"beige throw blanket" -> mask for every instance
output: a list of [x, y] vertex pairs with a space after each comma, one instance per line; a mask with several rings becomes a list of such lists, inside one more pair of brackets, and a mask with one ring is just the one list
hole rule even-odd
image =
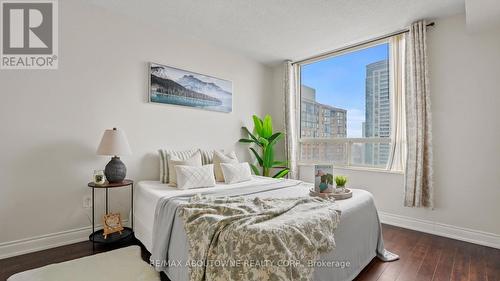
[[331, 250], [335, 247], [334, 232], [339, 221], [340, 212], [333, 202], [325, 199], [317, 198], [266, 199], [224, 198], [215, 198], [195, 196], [189, 202], [180, 206], [180, 213], [182, 217], [190, 246], [189, 252], [190, 280], [194, 281], [261, 280], [311, 280], [315, 263], [320, 253]]

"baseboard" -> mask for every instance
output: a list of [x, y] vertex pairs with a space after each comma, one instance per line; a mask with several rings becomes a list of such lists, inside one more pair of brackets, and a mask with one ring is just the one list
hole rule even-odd
[[[88, 240], [89, 236], [92, 231], [92, 226], [88, 226], [80, 228], [65, 231], [32, 237], [8, 242], [0, 243], [0, 259], [2, 259], [20, 255], [43, 250], [66, 245]], [[102, 228], [102, 225], [96, 225], [95, 228], [98, 229]], [[123, 220], [124, 225], [128, 220]]]
[[379, 212], [379, 216], [382, 223], [432, 234], [445, 237], [468, 242], [481, 245], [500, 249], [500, 235], [476, 230], [449, 225], [432, 221], [425, 220], [383, 212]]

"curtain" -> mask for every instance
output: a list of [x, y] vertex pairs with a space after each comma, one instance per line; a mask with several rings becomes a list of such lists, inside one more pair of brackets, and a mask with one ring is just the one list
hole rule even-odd
[[284, 77], [285, 105], [285, 120], [286, 152], [288, 164], [290, 170], [288, 177], [292, 179], [298, 179], [298, 171], [297, 160], [298, 154], [297, 115], [297, 96], [296, 86], [297, 84], [297, 66], [292, 65], [291, 61], [286, 61], [284, 68], [285, 73]]
[[391, 137], [392, 148], [387, 168], [392, 171], [404, 171], [406, 159], [406, 132], [405, 85], [403, 77], [404, 77], [405, 59], [405, 42], [403, 34], [391, 38], [391, 60], [392, 64], [391, 68], [392, 72], [390, 76], [393, 80], [391, 84], [393, 85], [393, 97], [394, 101], [392, 102], [391, 127], [392, 132]]
[[406, 34], [406, 59], [405, 84], [407, 146], [407, 155], [405, 177], [405, 198], [404, 205], [410, 207], [433, 207], [433, 188], [432, 175], [433, 171], [432, 162], [432, 143], [431, 110], [429, 84], [426, 39], [426, 25], [425, 21], [418, 21], [410, 26], [409, 33]]

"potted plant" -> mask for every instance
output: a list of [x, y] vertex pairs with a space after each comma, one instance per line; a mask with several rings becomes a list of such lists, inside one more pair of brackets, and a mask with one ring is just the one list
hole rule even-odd
[[347, 182], [347, 178], [346, 176], [338, 175], [340, 176], [335, 176], [334, 180], [335, 180], [336, 185], [335, 192], [337, 193], [341, 193], [345, 192], [345, 186]]
[[275, 145], [285, 134], [281, 132], [273, 132], [272, 119], [270, 115], [267, 115], [262, 119], [255, 115], [253, 115], [254, 127], [252, 134], [246, 127], [242, 127], [244, 133], [249, 137], [240, 139], [239, 142], [244, 143], [253, 144], [257, 147], [250, 147], [249, 149], [253, 154], [259, 167], [254, 164], [250, 164], [254, 174], [270, 177], [272, 169], [280, 169], [273, 176], [273, 178], [283, 178], [288, 174], [287, 161], [277, 161], [274, 159], [275, 151]]

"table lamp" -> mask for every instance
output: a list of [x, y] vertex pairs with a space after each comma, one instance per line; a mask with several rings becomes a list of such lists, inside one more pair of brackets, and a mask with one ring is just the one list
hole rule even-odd
[[106, 166], [104, 172], [106, 178], [109, 183], [120, 183], [125, 179], [126, 175], [126, 168], [125, 164], [121, 161], [119, 156], [127, 155], [131, 155], [131, 150], [126, 137], [123, 131], [116, 128], [111, 129], [113, 130], [105, 130], [98, 148], [96, 153], [99, 155], [106, 155], [113, 156], [110, 162]]

